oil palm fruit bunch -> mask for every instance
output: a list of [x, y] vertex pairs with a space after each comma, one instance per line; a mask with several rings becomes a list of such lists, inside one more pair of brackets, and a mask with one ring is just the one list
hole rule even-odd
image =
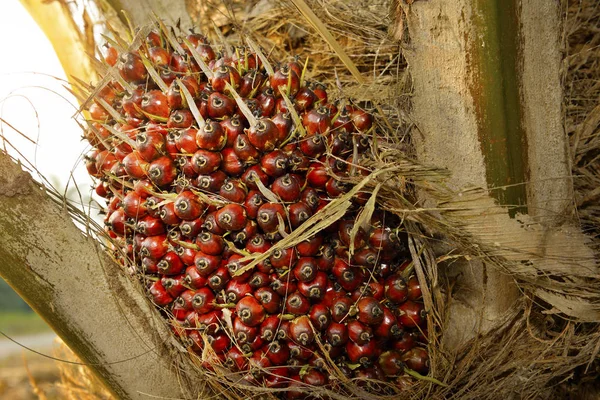
[[340, 382], [339, 373], [363, 383], [379, 380], [405, 387], [407, 370], [428, 373], [425, 318], [419, 281], [413, 276], [406, 235], [397, 216], [374, 207], [365, 223], [358, 225], [357, 218], [369, 198], [369, 193], [356, 192], [343, 216], [287, 247], [280, 245], [336, 199], [351, 190], [350, 178], [371, 173], [359, 160], [369, 156], [376, 129], [373, 115], [344, 100], [332, 101], [324, 85], [304, 79], [305, 68], [297, 59], [271, 65], [257, 47], [212, 46], [205, 36], [194, 33], [177, 36], [160, 25], [138, 33], [138, 45], [125, 49], [113, 42], [106, 50], [107, 75], [88, 101], [86, 138], [93, 148], [86, 157], [86, 167], [97, 183], [95, 193], [105, 199], [105, 223], [113, 252], [122, 265], [141, 279], [151, 300], [160, 309], [187, 350], [205, 356], [208, 348], [213, 356], [203, 363], [207, 369], [218, 363], [245, 376], [248, 381], [265, 387], [288, 388], [285, 398], [303, 397], [301, 385], [323, 386]]

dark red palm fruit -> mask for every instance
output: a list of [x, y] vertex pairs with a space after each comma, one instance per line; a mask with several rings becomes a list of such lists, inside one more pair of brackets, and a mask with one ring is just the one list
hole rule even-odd
[[165, 306], [169, 304], [173, 301], [173, 297], [169, 294], [163, 286], [161, 280], [156, 280], [158, 281], [153, 282], [149, 289], [150, 294], [154, 303], [159, 306]]
[[252, 289], [256, 289], [264, 287], [268, 287], [270, 282], [268, 274], [258, 271], [256, 271], [252, 273], [253, 274], [249, 277], [248, 282]]
[[126, 217], [122, 209], [119, 209], [112, 212], [106, 221], [105, 224], [110, 230], [119, 236], [124, 236], [128, 229], [126, 225]]
[[299, 282], [297, 286], [298, 291], [304, 296], [313, 302], [322, 300], [326, 293], [327, 288], [329, 281], [326, 274], [322, 271], [318, 271], [315, 276], [313, 280], [305, 282]]
[[422, 295], [421, 286], [417, 277], [413, 275], [409, 279], [407, 283], [408, 297], [409, 300], [416, 301], [421, 299]]
[[175, 302], [182, 308], [189, 311], [193, 311], [192, 301], [193, 297], [196, 292], [195, 290], [184, 290], [175, 300]]
[[301, 201], [302, 201], [308, 205], [313, 211], [313, 212], [318, 208], [320, 199], [316, 189], [309, 185], [310, 186], [306, 188], [302, 191], [301, 196]]
[[[336, 156], [345, 157], [352, 149], [352, 143], [351, 139], [348, 134], [344, 133], [334, 133], [328, 137], [328, 147], [330, 154]], [[332, 162], [334, 171], [340, 174], [346, 176], [349, 170], [352, 161], [350, 158], [350, 162], [336, 159], [336, 160]], [[363, 171], [360, 168], [359, 171]]]
[[177, 255], [174, 251], [168, 251], [161, 259], [157, 264], [157, 267], [160, 273], [164, 275], [177, 275], [181, 274], [184, 270], [185, 266]]
[[171, 55], [169, 51], [162, 47], [158, 46], [153, 46], [148, 49], [148, 58], [151, 62], [154, 67], [168, 67], [170, 63], [171, 59]]
[[371, 270], [377, 265], [378, 261], [378, 253], [372, 249], [368, 247], [364, 247], [356, 252], [352, 257], [352, 263], [355, 265], [366, 267]]
[[100, 105], [93, 101], [88, 110], [88, 111], [92, 120], [100, 122], [106, 122], [111, 119], [111, 117], [109, 113]]
[[228, 268], [224, 266], [220, 266], [222, 267], [217, 268], [213, 273], [209, 275], [208, 280], [208, 286], [215, 292], [219, 292], [225, 288], [227, 283], [230, 279], [230, 276]]
[[256, 326], [261, 324], [265, 318], [265, 310], [258, 300], [252, 296], [244, 296], [236, 305], [236, 313], [243, 323], [249, 326]]
[[243, 282], [238, 280], [231, 279], [227, 284], [225, 291], [228, 303], [236, 303], [244, 296], [248, 293], [252, 293], [252, 288], [247, 282]]
[[238, 89], [238, 94], [243, 98], [252, 97], [250, 95], [260, 89], [266, 78], [265, 78], [264, 74], [253, 69], [251, 69], [241, 78], [240, 85]]
[[207, 106], [208, 116], [213, 119], [220, 119], [232, 116], [236, 108], [236, 103], [233, 99], [222, 93], [217, 92], [213, 92], [209, 97]]
[[167, 232], [167, 235], [170, 242], [176, 243], [182, 239], [183, 239], [181, 232], [176, 229], [172, 229]]
[[[271, 276], [270, 281], [271, 279], [270, 287], [277, 293], [281, 296], [287, 296], [291, 293], [294, 293], [296, 290], [296, 284], [293, 280], [284, 278], [280, 278], [275, 274], [275, 276]], [[302, 304], [301, 299], [297, 299], [298, 304]], [[288, 301], [289, 303], [289, 296]]]
[[327, 171], [326, 167], [320, 163], [311, 163], [309, 168], [307, 172], [306, 178], [308, 183], [311, 188], [324, 188], [330, 178]]
[[400, 336], [391, 342], [394, 349], [403, 353], [415, 347], [417, 343], [412, 333], [404, 331], [403, 330]]
[[369, 237], [369, 244], [373, 249], [383, 251], [391, 251], [397, 248], [398, 244], [398, 235], [389, 228], [385, 227], [376, 227], [370, 232]]
[[134, 191], [132, 191], [123, 197], [122, 202], [123, 211], [126, 216], [133, 218], [140, 218], [147, 215], [147, 210], [145, 204], [145, 199], [141, 195]]
[[163, 223], [167, 225], [177, 225], [182, 221], [177, 216], [175, 212], [175, 207], [174, 202], [170, 202], [163, 205], [160, 210], [159, 216]]
[[250, 143], [259, 151], [272, 151], [278, 143], [279, 132], [277, 126], [269, 119], [263, 118], [258, 120], [258, 122], [247, 130], [247, 136]]
[[185, 273], [184, 280], [186, 285], [194, 289], [198, 289], [207, 285], [207, 277], [200, 275], [195, 265], [191, 265], [186, 268]]
[[[175, 110], [170, 113], [167, 123], [167, 128], [174, 129], [183, 129], [190, 128], [194, 122], [194, 118], [192, 113], [186, 109], [182, 109], [178, 110]], [[195, 147], [195, 136], [191, 139]], [[196, 150], [191, 150], [187, 153], [192, 153]]]
[[127, 91], [124, 95], [121, 104], [123, 112], [127, 117], [140, 118], [144, 118], [144, 114], [140, 112], [141, 108], [142, 97], [144, 93], [142, 89], [134, 89], [131, 91]]
[[[299, 367], [307, 363], [301, 361], [308, 361], [313, 357], [314, 353], [314, 346], [310, 345], [309, 346], [305, 346], [299, 343], [295, 342], [291, 339], [291, 322], [290, 325], [290, 339], [288, 342], [288, 347], [289, 345], [291, 359], [290, 360], [290, 365], [295, 367], [297, 366]], [[299, 361], [301, 362], [294, 362]]]
[[318, 331], [324, 331], [329, 325], [332, 321], [331, 314], [328, 307], [322, 304], [318, 303], [312, 306], [308, 314], [314, 328]]
[[297, 259], [296, 253], [294, 248], [277, 249], [274, 251], [269, 259], [270, 263], [271, 263], [272, 267], [279, 269], [289, 269], [294, 264]]
[[317, 369], [311, 368], [306, 373], [302, 375], [302, 381], [306, 384], [312, 386], [323, 386], [327, 384], [328, 380], [325, 374]]
[[273, 366], [270, 361], [263, 352], [257, 349], [253, 352], [248, 361], [249, 365], [249, 369], [251, 376], [255, 379], [261, 378], [267, 374], [269, 368]]
[[162, 284], [166, 291], [174, 298], [178, 297], [182, 292], [186, 290], [185, 283], [185, 275], [181, 274], [180, 275], [170, 276], [161, 278]]
[[178, 217], [183, 220], [189, 221], [197, 219], [202, 214], [203, 208], [203, 203], [199, 200], [198, 196], [189, 190], [184, 190], [177, 195], [174, 202], [174, 210], [177, 216]]
[[211, 85], [214, 91], [219, 92], [227, 92], [226, 87], [226, 82], [230, 83], [234, 89], [238, 87], [240, 83], [241, 79], [239, 72], [235, 68], [228, 66], [224, 65], [215, 70], [210, 81]]
[[141, 265], [139, 269], [142, 273], [147, 274], [158, 274], [157, 261], [147, 257], [143, 257], [141, 261]]
[[155, 31], [150, 31], [146, 37], [145, 39], [145, 43], [146, 43], [148, 47], [162, 47], [163, 45], [162, 38], [160, 34]]
[[414, 348], [409, 350], [401, 356], [401, 359], [408, 368], [421, 374], [426, 375], [429, 371], [429, 359], [427, 350], [419, 347]]
[[244, 127], [237, 115], [232, 116], [234, 117], [224, 119], [224, 120], [220, 121], [221, 126], [226, 135], [226, 147], [233, 147], [238, 136], [239, 135], [244, 133]]
[[386, 299], [395, 304], [400, 304], [404, 302], [408, 299], [408, 288], [404, 280], [400, 274], [394, 274], [385, 279], [385, 295]]
[[428, 337], [428, 331], [425, 327], [424, 329], [419, 329], [416, 331], [412, 332], [412, 336], [413, 334], [415, 339], [419, 344], [427, 345], [429, 342]]
[[366, 132], [372, 127], [373, 123], [373, 118], [370, 114], [365, 111], [361, 109], [355, 108], [351, 113], [350, 117], [355, 128], [360, 132]]
[[266, 233], [277, 232], [280, 224], [280, 217], [284, 222], [286, 215], [284, 206], [278, 203], [265, 203], [258, 209], [256, 220], [259, 226], [265, 234]]
[[[185, 156], [179, 156], [175, 158], [175, 162], [180, 172], [187, 178], [193, 179], [198, 175], [194, 170], [191, 161], [191, 157]], [[182, 190], [184, 187], [180, 185], [182, 185], [184, 182], [186, 187], [190, 181], [186, 180], [177, 180], [176, 183], [179, 187], [177, 189], [181, 188]]]
[[164, 187], [170, 184], [174, 181], [177, 176], [177, 169], [175, 165], [173, 160], [169, 157], [163, 156], [151, 162], [148, 171], [148, 175], [150, 179], [155, 185], [160, 187]]
[[[100, 178], [101, 175], [96, 166], [96, 158], [99, 152], [99, 149], [93, 149], [91, 152], [84, 156], [85, 164], [89, 175], [96, 178]], [[137, 167], [137, 169], [133, 169], [131, 170], [143, 172], [136, 179], [142, 179], [144, 175], [144, 171], [140, 169], [140, 164], [134, 164], [136, 160], [136, 157], [140, 157], [137, 153], [132, 156], [130, 161], [128, 161], [128, 165]], [[122, 162], [125, 163], [126, 156]]]
[[221, 236], [225, 234], [226, 232], [225, 230], [220, 227], [216, 220], [216, 212], [211, 212], [207, 214], [206, 214], [202, 228], [213, 234]]
[[176, 158], [179, 153], [179, 150], [177, 149], [176, 142], [176, 132], [171, 131], [173, 132], [169, 132], [166, 136], [165, 143], [165, 150], [167, 154], [173, 158]]
[[251, 253], [263, 253], [267, 251], [272, 245], [266, 241], [263, 235], [259, 233], [254, 236], [250, 238], [246, 245], [245, 250]]
[[170, 312], [173, 318], [178, 321], [181, 322], [185, 323], [186, 319], [189, 315], [191, 311], [185, 309], [178, 304], [176, 303], [172, 303], [172, 306]]
[[217, 354], [222, 353], [228, 350], [231, 344], [231, 341], [229, 337], [226, 333], [222, 332], [223, 333], [218, 333], [211, 335], [207, 335], [206, 339], [208, 343]]
[[289, 367], [285, 366], [286, 367], [273, 367], [269, 369], [269, 373], [265, 375], [264, 380], [264, 385], [268, 388], [275, 388], [279, 389], [289, 387]]
[[148, 257], [154, 260], [158, 260], [164, 256], [167, 252], [169, 247], [167, 237], [166, 235], [158, 235], [154, 236], [149, 236], [144, 239], [141, 244], [140, 253], [141, 257]]
[[424, 325], [426, 321], [426, 313], [424, 309], [424, 305], [421, 303], [419, 303], [408, 300], [403, 303], [399, 306], [397, 310], [398, 320], [401, 325], [408, 328], [413, 328]]
[[352, 320], [347, 323], [348, 335], [350, 340], [359, 345], [364, 345], [368, 343], [373, 337], [373, 332], [372, 328], [356, 320]]
[[247, 189], [245, 185], [240, 181], [236, 179], [227, 179], [221, 187], [219, 191], [219, 195], [225, 199], [231, 202], [243, 204], [246, 198], [247, 194]]
[[96, 185], [95, 190], [96, 195], [103, 198], [107, 198], [109, 197], [110, 189], [107, 187], [109, 186], [107, 182], [101, 181]]
[[247, 135], [243, 133], [238, 134], [234, 142], [233, 147], [234, 150], [239, 159], [244, 161], [248, 163], [255, 163], [260, 156], [260, 152], [252, 145]]
[[320, 249], [319, 253], [316, 258], [317, 264], [320, 271], [329, 272], [332, 268], [334, 264], [335, 258], [335, 253], [331, 245], [323, 245]]
[[117, 64], [117, 68], [121, 76], [125, 81], [130, 82], [141, 82], [147, 79], [148, 74], [140, 56], [133, 52], [128, 52], [120, 55]]
[[[271, 314], [274, 314], [279, 312], [281, 308], [281, 298], [274, 290], [267, 286], [265, 287], [260, 287], [254, 291], [254, 296], [261, 304], [266, 311]], [[249, 289], [248, 293], [252, 292]]]
[[[320, 249], [323, 242], [323, 238], [320, 234], [316, 234], [310, 238], [301, 242], [296, 245], [296, 251], [299, 256], [304, 257], [309, 257], [316, 256], [319, 252]], [[290, 220], [291, 218], [291, 210], [290, 212]]]
[[292, 271], [295, 278], [300, 282], [307, 282], [311, 281], [315, 278], [318, 271], [318, 267], [316, 262], [313, 257], [302, 257], [298, 259]]
[[240, 230], [239, 230], [233, 234], [233, 240], [235, 244], [241, 246], [245, 246], [250, 238], [254, 237], [258, 232], [258, 226], [256, 222], [252, 220], [247, 220], [246, 226]]
[[[349, 247], [352, 239], [351, 234], [355, 221], [353, 220], [344, 220], [339, 223], [338, 230], [338, 235], [344, 246]], [[354, 237], [354, 248], [359, 249], [363, 247], [366, 243], [366, 232], [360, 226]]]
[[220, 228], [226, 231], [237, 231], [242, 229], [246, 226], [247, 222], [247, 216], [244, 207], [238, 204], [228, 204], [215, 212], [215, 219]]
[[279, 95], [281, 91], [291, 98], [297, 93], [300, 87], [300, 78], [295, 71], [294, 71], [285, 65], [277, 71], [270, 77], [270, 85], [275, 95]]
[[[166, 94], [167, 98], [167, 102], [171, 110], [179, 109], [187, 106], [187, 102], [181, 92], [180, 86], [179, 82], [175, 80], [170, 85], [168, 90]], [[193, 97], [193, 92], [191, 92], [191, 93]], [[197, 93], [197, 87], [196, 90]]]
[[347, 326], [344, 324], [336, 322], [331, 322], [326, 329], [326, 333], [327, 341], [333, 346], [341, 346], [347, 343], [349, 339], [348, 330]]
[[371, 297], [364, 297], [357, 301], [356, 305], [358, 309], [358, 313], [357, 317], [359, 321], [365, 324], [370, 325], [377, 325], [382, 323], [384, 316], [383, 308], [380, 304], [375, 298]]
[[269, 359], [273, 365], [283, 365], [288, 363], [290, 356], [290, 351], [289, 347], [285, 341], [272, 341], [265, 346], [264, 353]]
[[331, 313], [333, 321], [340, 323], [353, 313], [353, 309], [354, 301], [350, 297], [342, 296], [336, 298], [333, 302], [330, 308]]
[[[183, 153], [194, 154], [198, 150], [198, 146], [196, 142], [197, 129], [188, 127], [190, 126], [188, 125], [187, 129], [183, 129], [179, 130], [173, 132], [175, 139], [175, 143], [178, 151]], [[178, 110], [174, 112], [173, 111], [172, 115], [176, 113], [181, 114], [182, 112], [188, 110]]]
[[222, 237], [209, 232], [202, 232], [196, 239], [196, 243], [198, 246], [200, 251], [209, 255], [215, 256], [220, 255], [223, 251], [225, 247], [225, 243]]
[[188, 238], [193, 239], [200, 233], [202, 229], [202, 225], [204, 224], [204, 218], [200, 217], [190, 221], [183, 220], [179, 225], [179, 230], [181, 231], [182, 235]]
[[360, 268], [352, 267], [346, 263], [343, 259], [336, 257], [333, 265], [331, 270], [332, 274], [336, 277], [339, 284], [347, 291], [352, 291], [356, 289], [363, 281], [364, 274]]
[[352, 341], [348, 341], [346, 344], [346, 350], [347, 356], [350, 362], [355, 364], [359, 363], [365, 366], [370, 366], [375, 359], [379, 356], [379, 352], [377, 346], [377, 342], [374, 340], [372, 340], [363, 345], [359, 345]]
[[309, 300], [299, 292], [294, 292], [289, 294], [286, 300], [284, 313], [288, 313], [296, 315], [304, 315], [308, 313], [310, 309], [311, 305]]
[[193, 308], [197, 313], [201, 314], [209, 312], [214, 308], [215, 295], [211, 289], [207, 287], [203, 287], [194, 291], [191, 301], [191, 304]]
[[270, 177], [275, 178], [281, 176], [285, 174], [288, 168], [289, 164], [289, 157], [282, 151], [277, 149], [263, 155], [260, 161], [261, 167], [266, 174]]
[[344, 106], [339, 112], [335, 118], [332, 122], [333, 130], [338, 133], [351, 133], [355, 132], [355, 128], [351, 121], [351, 117], [352, 107], [350, 106]]
[[113, 154], [107, 150], [103, 150], [97, 154], [96, 158], [96, 162], [95, 166], [97, 171], [100, 173], [109, 172], [112, 166], [118, 162], [114, 154]]
[[309, 317], [305, 315], [301, 315], [290, 322], [290, 336], [293, 341], [298, 344], [302, 346], [308, 346], [314, 342], [315, 338], [315, 334], [311, 325]]
[[200, 313], [194, 311], [194, 312], [186, 318], [186, 324], [197, 329], [201, 332], [208, 334], [214, 334], [219, 331], [222, 325], [222, 314], [221, 310], [214, 310], [207, 313], [200, 314]]
[[301, 187], [298, 181], [294, 177], [289, 174], [286, 174], [275, 179], [271, 185], [271, 189], [273, 193], [280, 197], [282, 201], [287, 202], [295, 202], [299, 199], [301, 191]]
[[325, 141], [323, 136], [319, 134], [314, 135], [309, 137], [304, 138], [298, 142], [299, 146], [301, 152], [306, 156], [312, 158], [317, 158], [325, 152], [326, 148]]
[[381, 302], [385, 297], [385, 289], [382, 281], [377, 281], [373, 280], [365, 284], [363, 292], [367, 295], [375, 298], [376, 300]]
[[170, 110], [167, 100], [167, 96], [159, 90], [150, 90], [143, 95], [141, 99], [141, 109], [150, 120], [156, 122], [166, 122], [169, 116]]
[[348, 184], [332, 177], [327, 182], [325, 186], [326, 191], [329, 197], [336, 198], [347, 192], [349, 188]]
[[279, 316], [275, 315], [271, 315], [266, 317], [264, 321], [261, 324], [259, 333], [261, 338], [265, 341], [269, 342], [274, 341], [277, 335], [277, 331], [279, 328], [281, 320], [280, 320]]
[[288, 137], [292, 132], [293, 126], [293, 122], [291, 117], [288, 112], [279, 112], [272, 117], [272, 121], [278, 129], [278, 134], [277, 138], [279, 143], [283, 143]]
[[211, 174], [205, 175], [199, 175], [196, 179], [195, 186], [203, 190], [213, 192], [217, 191], [224, 183], [228, 176], [221, 170], [217, 170]]
[[269, 117], [273, 115], [275, 111], [276, 105], [276, 101], [274, 93], [272, 88], [266, 87], [256, 96], [256, 100], [260, 109], [262, 117]]
[[244, 207], [246, 210], [248, 218], [252, 219], [256, 219], [258, 212], [259, 208], [265, 203], [265, 201], [261, 193], [257, 190], [250, 190], [247, 195], [244, 202]]
[[238, 345], [242, 345], [248, 343], [252, 343], [255, 339], [259, 333], [259, 328], [246, 325], [240, 318], [234, 316], [232, 325], [233, 329], [233, 337], [235, 341]]
[[[175, 247], [175, 250], [178, 255], [184, 264], [189, 266], [194, 265], [194, 259], [197, 253], [197, 251], [191, 248], [182, 246], [183, 245], [179, 245]], [[191, 240], [187, 242], [191, 244]]]
[[204, 126], [197, 131], [196, 138], [196, 143], [200, 149], [203, 149], [211, 151], [217, 151], [222, 150], [226, 143], [227, 137], [225, 133], [220, 124], [216, 121], [207, 120]]
[[252, 165], [242, 174], [241, 179], [244, 184], [250, 189], [258, 189], [257, 181], [260, 181], [266, 187], [269, 183], [269, 178], [264, 172], [259, 165]]
[[308, 135], [311, 136], [318, 134], [324, 135], [328, 133], [332, 125], [330, 115], [328, 110], [324, 107], [320, 107], [309, 111], [303, 114], [302, 121]]
[[[299, 200], [299, 202], [292, 204], [288, 206], [288, 211], [289, 219], [291, 226], [295, 229], [311, 217], [313, 213], [310, 207], [305, 203]], [[315, 251], [312, 255], [316, 254], [316, 249]]]
[[300, 88], [296, 95], [294, 99], [294, 104], [296, 109], [299, 113], [303, 113], [305, 111], [310, 109], [318, 98], [316, 96], [311, 89], [306, 86]]
[[246, 358], [240, 349], [236, 346], [232, 346], [227, 352], [225, 356], [225, 365], [230, 371], [234, 372], [243, 371], [247, 369], [248, 363]]

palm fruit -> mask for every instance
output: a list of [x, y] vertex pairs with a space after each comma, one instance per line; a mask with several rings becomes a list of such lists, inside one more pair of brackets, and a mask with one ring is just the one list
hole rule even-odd
[[[116, 73], [104, 79], [104, 85], [88, 103], [89, 127], [85, 135], [93, 148], [85, 159], [88, 171], [97, 181], [96, 193], [106, 199], [105, 224], [117, 259], [148, 282], [147, 295], [168, 319], [190, 352], [200, 353], [210, 345], [226, 366], [236, 371], [247, 371], [248, 381], [267, 387], [290, 387], [290, 397], [298, 394], [294, 381], [326, 386], [330, 379], [330, 361], [349, 378], [397, 381], [407, 368], [427, 374], [426, 323], [420, 283], [411, 273], [407, 237], [397, 216], [376, 208], [367, 224], [354, 225], [369, 193], [359, 193], [342, 219], [289, 248], [270, 249], [351, 187], [346, 178], [371, 172], [355, 157], [371, 153], [370, 140], [377, 128], [372, 114], [346, 101], [332, 103], [324, 85], [304, 79], [298, 60], [278, 64], [270, 75], [259, 54], [244, 47], [228, 49], [210, 44], [202, 34], [174, 36], [155, 27], [138, 46], [120, 54], [109, 45], [107, 61]], [[248, 257], [268, 252], [268, 256], [252, 268], [247, 268]], [[232, 313], [232, 327], [220, 318], [225, 307]], [[288, 380], [267, 372], [264, 368], [277, 366]]]

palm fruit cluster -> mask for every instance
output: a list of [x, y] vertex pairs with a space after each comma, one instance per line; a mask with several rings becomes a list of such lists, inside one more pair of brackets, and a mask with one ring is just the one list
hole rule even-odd
[[245, 47], [212, 46], [204, 36], [195, 33], [178, 36], [157, 28], [149, 32], [136, 50], [120, 50], [108, 44], [105, 58], [110, 73], [87, 106], [89, 127], [85, 135], [93, 148], [86, 157], [86, 167], [97, 183], [96, 194], [106, 199], [105, 222], [116, 257], [145, 283], [148, 295], [173, 326], [173, 331], [190, 351], [202, 355], [208, 345], [217, 362], [244, 375], [251, 382], [269, 387], [290, 387], [287, 398], [303, 397], [302, 390], [293, 390], [296, 382], [318, 386], [336, 383], [330, 362], [346, 377], [385, 381], [402, 386], [406, 384], [405, 368], [425, 374], [429, 371], [424, 313], [419, 283], [412, 271], [405, 232], [396, 216], [375, 208], [370, 223], [356, 229], [353, 224], [370, 194], [359, 192], [344, 217], [291, 248], [278, 249], [252, 268], [245, 268], [253, 255], [263, 254], [351, 187], [346, 177], [371, 172], [360, 164], [360, 158], [369, 156], [374, 128], [374, 117], [357, 106], [329, 99], [325, 86], [304, 80], [302, 66], [297, 59], [272, 66], [261, 55]]

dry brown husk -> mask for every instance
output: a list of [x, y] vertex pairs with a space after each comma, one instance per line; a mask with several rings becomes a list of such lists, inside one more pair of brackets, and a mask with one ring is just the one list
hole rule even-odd
[[[549, 288], [561, 298], [581, 303], [583, 312], [599, 312], [600, 278], [582, 268], [559, 271], [527, 268], [510, 256], [511, 248], [499, 249], [476, 239], [461, 222], [485, 202], [485, 191], [475, 190], [460, 193], [461, 202], [457, 202], [458, 195], [444, 185], [448, 177], [446, 170], [419, 164], [411, 150], [409, 137], [413, 125], [407, 117], [410, 104], [409, 72], [401, 55], [402, 42], [394, 40], [390, 27], [394, 28], [395, 37], [406, 35], [391, 1], [336, 0], [305, 0], [349, 56], [364, 80], [362, 84], [348, 71], [348, 67], [290, 2], [258, 1], [249, 2], [233, 1], [194, 2], [203, 13], [194, 21], [206, 31], [215, 21], [228, 42], [236, 43], [240, 35], [249, 35], [275, 60], [283, 60], [294, 55], [310, 59], [308, 76], [328, 84], [329, 91], [341, 98], [351, 98], [379, 115], [378, 130], [380, 135], [374, 157], [367, 164], [379, 172], [360, 182], [371, 191], [379, 184], [378, 205], [402, 216], [409, 232], [415, 270], [421, 282], [427, 284], [424, 299], [428, 311], [429, 347], [432, 366], [429, 379], [415, 379], [410, 391], [398, 392], [391, 386], [387, 395], [375, 395], [341, 378], [334, 390], [309, 388], [312, 394], [340, 398], [413, 398], [497, 399], [502, 398], [583, 398], [594, 395], [599, 374], [600, 319], [569, 317], [553, 308], [551, 299], [542, 300], [534, 294]], [[571, 140], [574, 182], [581, 229], [588, 233], [595, 257], [585, 260], [559, 260], [576, 266], [596, 262], [600, 245], [600, 161], [600, 31], [600, 7], [595, 0], [569, 1], [563, 1], [565, 58], [564, 66], [565, 124]], [[442, 343], [451, 297], [451, 283], [441, 278], [441, 263], [462, 258], [483, 260], [513, 277], [523, 291], [513, 313], [494, 329], [454, 351], [443, 349]], [[270, 398], [278, 391], [246, 385], [239, 375], [233, 374], [217, 364], [213, 372], [205, 372], [207, 393], [198, 396], [205, 399], [209, 392], [220, 398], [238, 399], [251, 397]], [[415, 189], [437, 203], [436, 209], [423, 209], [416, 200]], [[207, 352], [200, 357], [196, 356], [199, 365], [212, 356]], [[486, 203], [483, 207], [500, 212], [506, 211]], [[453, 249], [441, 254], [440, 248]], [[547, 279], [536, 279], [543, 273]]]

